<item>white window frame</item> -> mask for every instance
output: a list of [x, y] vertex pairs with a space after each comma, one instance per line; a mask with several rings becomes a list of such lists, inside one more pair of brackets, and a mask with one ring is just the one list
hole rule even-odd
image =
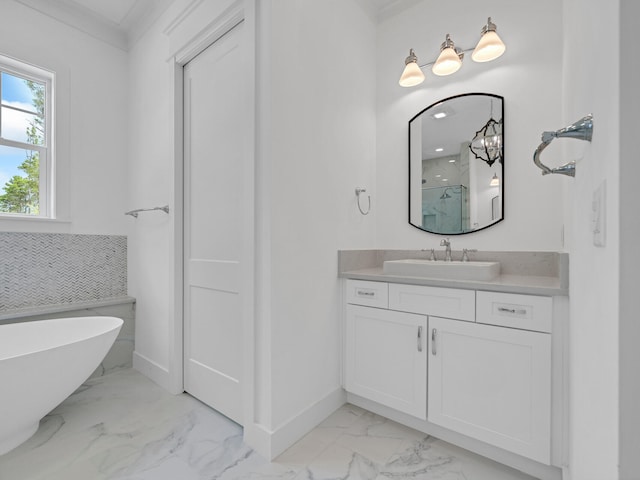
[[[45, 85], [45, 101], [44, 116], [45, 138], [44, 145], [35, 145], [3, 138], [0, 131], [0, 145], [19, 148], [27, 150], [38, 151], [40, 160], [39, 185], [39, 215], [0, 212], [0, 219], [7, 218], [25, 218], [30, 219], [55, 218], [54, 186], [55, 173], [54, 154], [55, 132], [54, 111], [55, 73], [4, 55], [0, 55], [0, 70], [14, 76], [33, 81]], [[0, 120], [2, 113], [0, 108]]]

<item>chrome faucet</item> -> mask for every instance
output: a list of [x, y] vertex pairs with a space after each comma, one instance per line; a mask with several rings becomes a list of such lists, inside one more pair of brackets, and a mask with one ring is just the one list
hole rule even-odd
[[422, 251], [427, 252], [429, 252], [429, 256], [428, 260], [432, 261], [436, 261], [435, 249], [431, 248], [433, 249], [426, 250], [428, 249], [422, 249]]
[[440, 246], [445, 246], [445, 257], [444, 261], [452, 261], [451, 252], [451, 247], [450, 243], [449, 238], [445, 238], [447, 239], [442, 239], [440, 243]]
[[461, 261], [463, 262], [467, 262], [471, 261], [469, 259], [468, 253], [475, 252], [477, 252], [477, 249], [465, 249], [467, 248], [463, 249], [463, 252]]

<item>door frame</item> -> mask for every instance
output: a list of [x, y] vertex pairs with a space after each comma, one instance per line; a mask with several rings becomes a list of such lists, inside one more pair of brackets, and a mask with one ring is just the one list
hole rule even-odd
[[173, 96], [174, 174], [173, 195], [175, 218], [173, 229], [174, 254], [171, 266], [173, 281], [174, 309], [172, 323], [169, 328], [169, 390], [176, 394], [184, 391], [184, 182], [184, 93], [183, 68], [191, 60], [238, 24], [244, 22], [245, 59], [247, 76], [245, 98], [245, 141], [243, 145], [244, 179], [248, 187], [245, 195], [246, 209], [243, 215], [242, 264], [241, 278], [243, 346], [243, 413], [245, 429], [254, 423], [255, 373], [254, 369], [255, 347], [255, 326], [254, 322], [255, 308], [255, 201], [256, 181], [255, 177], [256, 111], [256, 0], [236, 0], [204, 28], [199, 30], [190, 24], [202, 18], [195, 10], [199, 5], [205, 8], [207, 4], [200, 3], [191, 10], [186, 10], [163, 32], [170, 37], [179, 38], [186, 32], [196, 32], [185, 40], [178, 40], [172, 49], [173, 54], [168, 60], [172, 68], [170, 81]]

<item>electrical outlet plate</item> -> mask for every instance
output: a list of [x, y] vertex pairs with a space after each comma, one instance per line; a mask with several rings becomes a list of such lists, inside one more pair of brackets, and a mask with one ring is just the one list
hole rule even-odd
[[606, 180], [604, 180], [593, 193], [592, 210], [592, 220], [593, 242], [594, 246], [603, 247], [606, 245]]

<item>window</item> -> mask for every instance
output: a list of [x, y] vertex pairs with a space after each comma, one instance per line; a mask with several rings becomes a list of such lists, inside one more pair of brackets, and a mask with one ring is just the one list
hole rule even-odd
[[0, 55], [0, 215], [6, 216], [37, 217], [54, 218], [53, 191], [53, 157], [52, 112], [53, 74], [41, 69]]

